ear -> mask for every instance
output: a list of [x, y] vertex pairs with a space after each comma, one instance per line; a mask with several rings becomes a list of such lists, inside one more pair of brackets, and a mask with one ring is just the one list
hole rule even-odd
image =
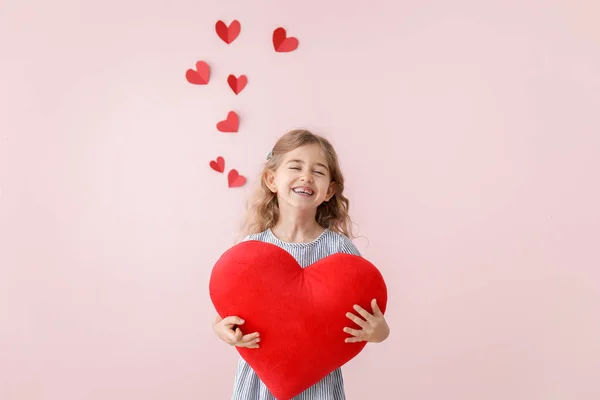
[[277, 193], [277, 191], [275, 183], [275, 172], [269, 169], [263, 174], [263, 179], [268, 188], [274, 193]]
[[334, 196], [335, 192], [336, 185], [335, 182], [332, 181], [329, 185], [326, 196], [325, 201], [328, 201]]

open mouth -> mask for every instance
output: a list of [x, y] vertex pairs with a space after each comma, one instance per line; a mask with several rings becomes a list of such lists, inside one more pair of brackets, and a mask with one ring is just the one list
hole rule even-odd
[[298, 187], [292, 189], [294, 193], [301, 194], [307, 196], [311, 196], [315, 193], [309, 188], [303, 187]]

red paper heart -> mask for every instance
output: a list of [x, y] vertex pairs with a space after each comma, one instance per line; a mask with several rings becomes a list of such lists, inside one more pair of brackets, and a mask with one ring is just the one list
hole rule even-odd
[[225, 162], [224, 158], [219, 156], [218, 158], [217, 156], [216, 162], [211, 160], [209, 164], [212, 169], [218, 172], [223, 173], [225, 168]]
[[236, 348], [277, 399], [289, 399], [316, 383], [332, 371], [354, 358], [365, 346], [366, 342], [346, 343], [345, 339], [350, 336], [342, 330], [346, 327], [361, 329], [346, 317], [346, 312], [353, 312], [353, 305], [358, 304], [371, 313], [371, 300], [376, 297], [379, 308], [385, 313], [387, 302], [387, 289], [381, 274], [375, 266], [362, 257], [343, 253], [335, 253], [303, 269], [289, 253], [273, 244], [257, 241], [246, 241], [233, 246], [220, 257], [212, 271], [209, 286], [211, 299], [220, 317], [238, 316], [247, 322], [240, 326], [244, 334], [259, 332], [261, 339], [259, 349]]
[[190, 69], [186, 70], [186, 78], [188, 82], [193, 84], [202, 85], [208, 84], [210, 77], [210, 67], [206, 62], [202, 61], [198, 61], [196, 64], [196, 70]]
[[228, 184], [229, 188], [239, 187], [244, 185], [246, 182], [246, 178], [238, 173], [238, 171], [234, 169], [233, 169], [229, 172], [228, 177]]
[[229, 85], [236, 95], [240, 93], [245, 87], [248, 81], [247, 77], [245, 75], [241, 75], [237, 78], [233, 75], [229, 75], [229, 76], [227, 80]]
[[227, 119], [219, 122], [217, 124], [217, 129], [222, 132], [237, 132], [239, 127], [239, 118], [237, 114], [233, 111], [230, 111], [228, 114]]
[[241, 26], [238, 20], [233, 20], [228, 27], [223, 21], [219, 20], [215, 25], [215, 29], [217, 34], [225, 43], [229, 44], [233, 42], [238, 36], [241, 30]]
[[296, 49], [299, 43], [297, 38], [293, 37], [288, 37], [285, 29], [279, 26], [273, 33], [273, 42], [274, 48], [276, 52], [290, 52]]

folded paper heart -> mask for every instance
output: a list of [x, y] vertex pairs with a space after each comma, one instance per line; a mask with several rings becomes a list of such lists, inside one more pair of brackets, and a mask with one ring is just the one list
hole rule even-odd
[[382, 275], [374, 265], [360, 256], [342, 253], [330, 255], [303, 269], [288, 252], [273, 244], [250, 240], [238, 244], [229, 249], [219, 259], [212, 270], [209, 286], [210, 297], [220, 317], [237, 316], [247, 321], [240, 327], [244, 334], [259, 332], [261, 337], [260, 348], [254, 349], [236, 347], [241, 356], [252, 368], [274, 396], [280, 400], [290, 399], [315, 384], [327, 375], [359, 354], [367, 342], [345, 343], [348, 334], [342, 330], [346, 326], [359, 329], [346, 315], [356, 303], [371, 313], [371, 299], [376, 298], [381, 311], [385, 312], [387, 301], [387, 289]]
[[238, 171], [236, 169], [232, 169], [228, 174], [228, 184], [229, 188], [239, 187], [244, 185], [246, 183], [246, 179], [244, 176], [240, 175]]
[[237, 95], [244, 89], [248, 82], [248, 78], [244, 75], [240, 75], [240, 76], [236, 78], [233, 74], [229, 75], [227, 81], [229, 85], [235, 94]]
[[272, 39], [274, 48], [276, 52], [290, 52], [296, 50], [298, 46], [299, 42], [297, 38], [293, 37], [287, 37], [287, 32], [282, 26], [274, 30]]
[[239, 128], [239, 116], [234, 111], [230, 111], [228, 114], [226, 119], [221, 121], [217, 123], [217, 129], [221, 132], [237, 132]]
[[225, 168], [225, 161], [223, 157], [219, 156], [220, 157], [217, 157], [216, 161], [210, 161], [210, 163], [209, 164], [212, 169], [218, 172], [223, 173]]
[[220, 20], [215, 23], [215, 29], [217, 34], [225, 43], [230, 44], [239, 36], [241, 29], [241, 25], [239, 21], [235, 20], [232, 21], [228, 27], [223, 21]]
[[188, 82], [193, 84], [200, 85], [205, 85], [209, 83], [210, 77], [210, 66], [206, 62], [202, 61], [198, 61], [196, 64], [196, 70], [190, 69], [186, 70], [186, 78]]

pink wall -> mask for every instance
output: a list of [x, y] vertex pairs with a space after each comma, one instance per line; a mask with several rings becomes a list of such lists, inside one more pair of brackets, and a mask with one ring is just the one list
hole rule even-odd
[[[274, 139], [291, 128], [306, 127], [328, 136], [338, 148], [347, 180], [353, 215], [363, 237], [355, 240], [362, 253], [382, 269], [390, 289], [388, 320], [393, 334], [386, 343], [370, 346], [344, 369], [348, 399], [470, 400], [521, 399], [600, 399], [600, 300], [599, 211], [600, 7], [596, 1], [414, 1], [410, 2], [286, 1], [126, 1], [91, 2], [59, 1], [2, 2], [0, 17], [0, 399], [9, 400], [225, 399], [230, 396], [237, 353], [214, 337], [210, 327], [214, 312], [206, 291], [212, 263], [233, 241], [245, 198]], [[225, 177], [209, 169], [208, 162], [220, 154], [251, 181], [243, 188], [227, 189]], [[271, 46], [271, 31], [281, 25], [301, 41], [297, 52], [276, 55]], [[217, 39], [213, 26], [218, 19], [241, 21], [242, 35], [229, 46]], [[214, 67], [209, 86], [190, 86], [183, 75], [200, 59]], [[221, 134], [213, 127], [231, 109], [239, 111], [243, 123], [238, 134]], [[249, 86], [236, 98], [224, 82], [230, 73], [249, 75]]]

